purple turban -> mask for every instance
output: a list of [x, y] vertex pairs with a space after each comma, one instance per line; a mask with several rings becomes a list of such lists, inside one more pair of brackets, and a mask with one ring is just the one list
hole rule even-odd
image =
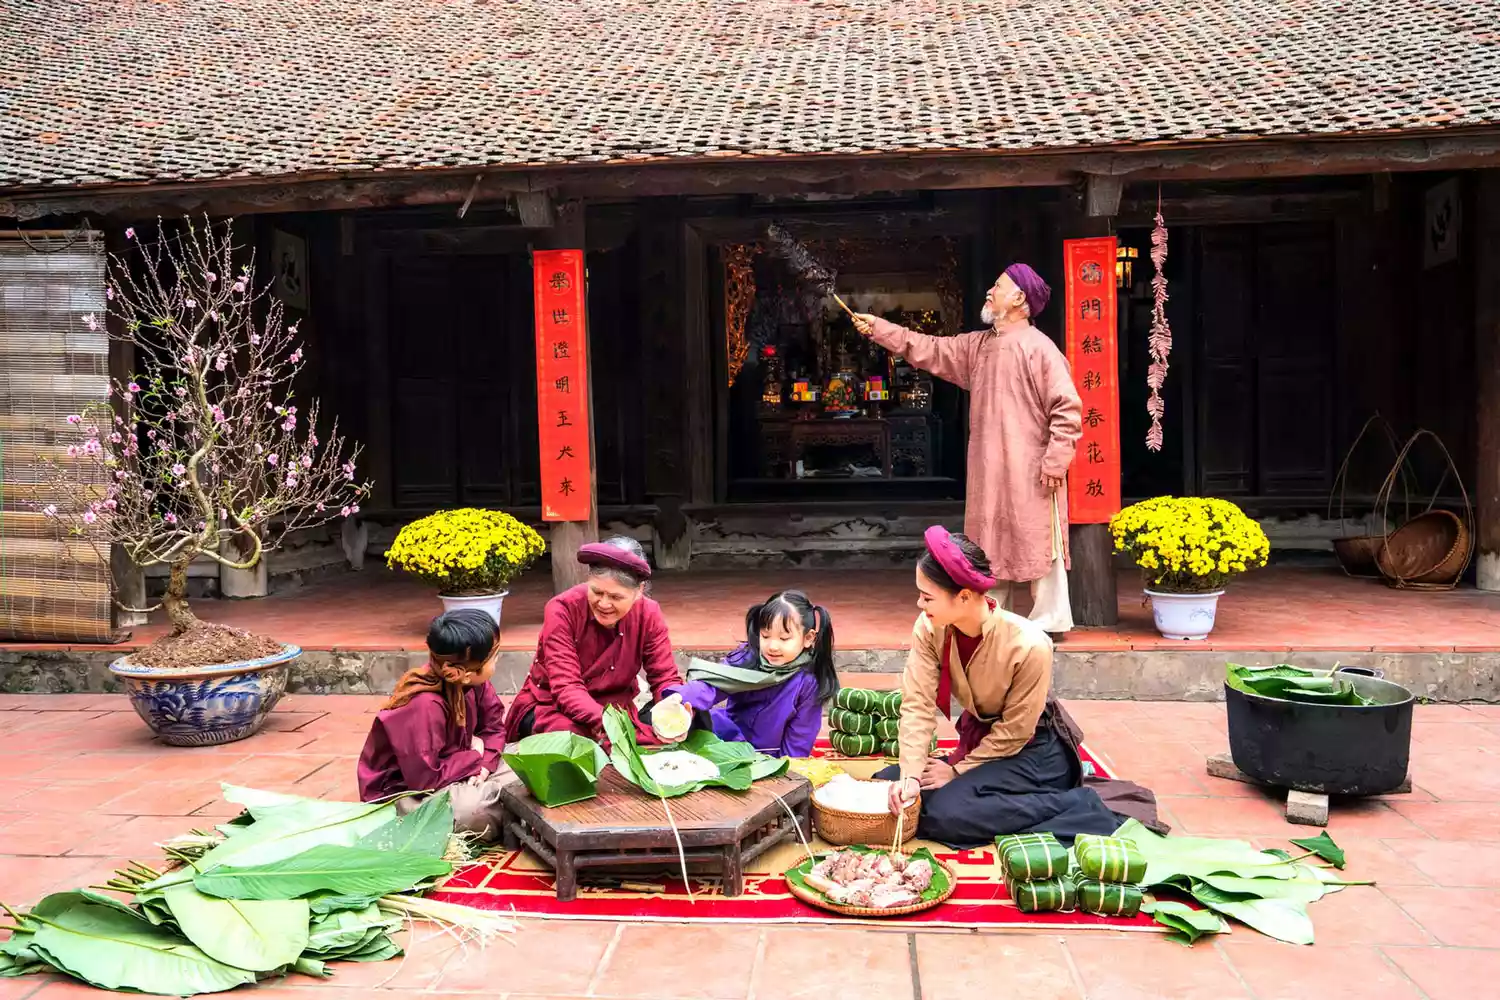
[[1022, 292], [1026, 300], [1031, 318], [1038, 316], [1045, 308], [1050, 299], [1051, 289], [1042, 277], [1029, 265], [1018, 262], [1010, 265], [1003, 273], [1010, 278]]

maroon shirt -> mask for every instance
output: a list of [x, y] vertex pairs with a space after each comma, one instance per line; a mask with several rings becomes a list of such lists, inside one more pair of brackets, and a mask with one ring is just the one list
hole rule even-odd
[[[357, 776], [361, 801], [373, 801], [403, 791], [436, 790], [479, 774], [482, 768], [496, 772], [505, 743], [503, 727], [504, 709], [491, 683], [465, 690], [465, 724], [461, 727], [451, 725], [441, 695], [423, 691], [401, 708], [379, 711], [359, 758]], [[481, 755], [470, 744], [477, 735], [487, 749]]]
[[604, 707], [611, 705], [627, 710], [636, 724], [638, 740], [648, 743], [659, 742], [649, 728], [641, 724], [633, 703], [638, 691], [638, 675], [644, 670], [653, 697], [660, 699], [668, 686], [682, 683], [659, 604], [642, 596], [614, 627], [605, 628], [593, 617], [587, 602], [587, 584], [580, 584], [554, 597], [546, 606], [537, 651], [527, 678], [512, 702], [505, 722], [509, 740], [519, 739], [521, 722], [529, 711], [535, 711], [533, 732], [570, 731], [600, 740]]

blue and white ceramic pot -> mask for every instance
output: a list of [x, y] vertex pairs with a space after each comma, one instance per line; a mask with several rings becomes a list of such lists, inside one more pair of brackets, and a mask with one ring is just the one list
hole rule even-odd
[[1182, 640], [1201, 640], [1207, 637], [1215, 625], [1217, 602], [1223, 591], [1201, 594], [1164, 593], [1148, 590], [1144, 591], [1150, 600], [1156, 627], [1164, 638]]
[[251, 736], [261, 728], [267, 716], [286, 691], [291, 662], [302, 653], [300, 646], [286, 644], [280, 653], [254, 660], [207, 666], [192, 670], [166, 670], [132, 663], [127, 655], [111, 663], [110, 672], [123, 682], [135, 710], [164, 743], [179, 746], [203, 746], [225, 744]]

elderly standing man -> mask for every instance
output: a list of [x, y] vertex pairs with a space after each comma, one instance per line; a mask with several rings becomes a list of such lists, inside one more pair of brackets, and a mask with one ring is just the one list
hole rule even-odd
[[1073, 628], [1066, 581], [1068, 532], [1065, 481], [1081, 431], [1081, 403], [1065, 357], [1048, 337], [1031, 324], [1050, 299], [1050, 287], [1031, 266], [1017, 262], [1006, 269], [988, 292], [981, 316], [990, 328], [946, 338], [920, 334], [872, 315], [860, 314], [855, 324], [862, 334], [913, 364], [970, 392], [968, 463], [964, 532], [981, 545], [990, 561], [1005, 608], [1012, 608], [1016, 586], [1028, 584], [1034, 601], [1030, 619], [1054, 636]]

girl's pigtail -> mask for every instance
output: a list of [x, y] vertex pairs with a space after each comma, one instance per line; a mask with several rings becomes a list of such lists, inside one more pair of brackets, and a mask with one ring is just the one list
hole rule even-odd
[[840, 687], [840, 683], [834, 662], [834, 632], [830, 614], [824, 606], [813, 606], [813, 627], [816, 631], [810, 667], [817, 681], [819, 702], [826, 705], [833, 701]]

